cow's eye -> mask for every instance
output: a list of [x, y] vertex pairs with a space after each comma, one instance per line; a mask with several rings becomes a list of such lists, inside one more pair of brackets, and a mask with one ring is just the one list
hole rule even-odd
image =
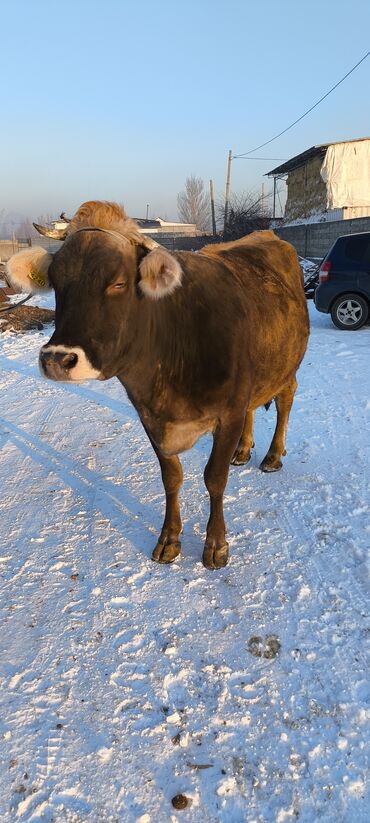
[[124, 281], [119, 281], [117, 282], [109, 285], [106, 289], [106, 293], [109, 295], [115, 294], [123, 290], [126, 286], [126, 282]]

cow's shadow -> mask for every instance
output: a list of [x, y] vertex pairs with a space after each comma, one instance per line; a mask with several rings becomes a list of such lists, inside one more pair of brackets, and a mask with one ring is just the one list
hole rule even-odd
[[[1, 427], [8, 440], [27, 457], [36, 462], [50, 473], [57, 475], [63, 483], [89, 502], [93, 497], [93, 507], [98, 509], [113, 523], [115, 528], [126, 538], [129, 530], [129, 538], [138, 553], [149, 557], [154, 546], [161, 527], [161, 516], [156, 509], [138, 499], [124, 486], [117, 486], [97, 472], [88, 468], [72, 458], [61, 453], [35, 436], [28, 433], [4, 418], [0, 418]], [[32, 487], [34, 482], [30, 479]]]
[[[8, 439], [25, 455], [59, 477], [62, 482], [89, 503], [93, 498], [93, 508], [98, 509], [109, 521], [113, 528], [132, 543], [136, 552], [143, 557], [150, 558], [162, 526], [165, 509], [165, 495], [160, 474], [160, 467], [154, 454], [148, 446], [148, 461], [153, 461], [153, 465], [158, 473], [158, 489], [161, 499], [155, 494], [155, 501], [153, 505], [143, 501], [130, 492], [126, 485], [118, 485], [107, 479], [98, 471], [88, 468], [80, 461], [58, 451], [36, 435], [30, 434], [10, 421], [0, 417], [0, 424]], [[193, 563], [201, 560], [208, 509], [208, 500], [205, 486], [202, 490], [201, 510], [195, 517], [189, 512], [183, 511], [182, 557], [186, 557]], [[64, 383], [62, 391], [77, 395], [102, 405], [121, 415], [125, 413], [125, 403], [81, 385], [75, 386]], [[192, 454], [197, 453], [196, 464], [196, 474], [202, 475], [211, 447], [210, 436], [205, 436], [192, 448]], [[2, 356], [0, 360], [0, 368], [5, 371], [20, 373], [25, 377], [38, 378], [38, 372], [36, 368], [21, 364]], [[194, 469], [184, 458], [184, 485], [181, 496], [183, 501], [189, 483], [194, 484]], [[204, 525], [200, 533], [197, 525], [200, 517]], [[153, 564], [153, 568], [160, 568], [157, 564]], [[137, 413], [132, 409], [133, 418]], [[143, 431], [143, 442], [146, 437]]]
[[[122, 414], [124, 407], [123, 402], [103, 393], [94, 390], [85, 385], [69, 383], [64, 383], [58, 387], [58, 383], [54, 383], [53, 387], [55, 391], [64, 392], [84, 398], [104, 407], [110, 409], [116, 413]], [[26, 365], [10, 359], [4, 356], [0, 356], [0, 369], [10, 374], [14, 372], [33, 379], [38, 380], [45, 384], [45, 382], [50, 385], [50, 381], [45, 381], [45, 378], [41, 377], [38, 368]], [[122, 393], [124, 391], [122, 386]]]
[[[91, 517], [94, 509], [98, 509], [108, 519], [113, 528], [132, 543], [136, 552], [146, 558], [150, 557], [161, 529], [165, 507], [165, 497], [160, 477], [160, 472], [158, 464], [158, 488], [161, 493], [161, 502], [156, 495], [156, 505], [151, 505], [134, 496], [125, 485], [118, 485], [102, 476], [99, 472], [88, 468], [79, 461], [55, 449], [40, 438], [25, 431], [8, 420], [0, 417], [2, 433], [24, 456], [30, 458], [44, 468], [47, 472], [55, 475], [77, 495], [82, 496], [90, 506]], [[184, 525], [184, 532], [182, 536], [183, 555], [197, 563], [201, 558], [203, 535], [197, 534], [196, 524], [200, 517], [185, 515], [183, 519]], [[202, 502], [203, 517], [205, 514], [206, 493]], [[153, 452], [153, 464], [157, 463]], [[31, 477], [30, 484], [35, 487]]]

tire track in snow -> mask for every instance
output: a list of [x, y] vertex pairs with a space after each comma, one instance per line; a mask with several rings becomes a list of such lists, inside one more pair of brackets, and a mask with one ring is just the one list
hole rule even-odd
[[[150, 508], [143, 502], [139, 502], [125, 489], [121, 491], [124, 501], [117, 496], [117, 487], [109, 481], [103, 480], [97, 473], [55, 450], [40, 440], [40, 438], [29, 434], [3, 418], [0, 418], [2, 424], [6, 430], [10, 442], [27, 456], [29, 456], [47, 470], [56, 474], [67, 485], [71, 487], [73, 491], [83, 496], [90, 492], [90, 499], [96, 500], [97, 494], [103, 501], [103, 515], [107, 508], [119, 519], [124, 516], [132, 518], [131, 527], [135, 527], [135, 516], [139, 508], [141, 514], [147, 510], [150, 515]], [[149, 529], [145, 522], [140, 524], [140, 535], [145, 527]], [[151, 537], [153, 532], [149, 532]]]

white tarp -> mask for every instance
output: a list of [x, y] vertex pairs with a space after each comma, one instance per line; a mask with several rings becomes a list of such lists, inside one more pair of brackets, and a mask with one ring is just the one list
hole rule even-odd
[[370, 139], [346, 143], [340, 143], [329, 146], [321, 169], [321, 176], [327, 187], [327, 209], [350, 207], [370, 207]]

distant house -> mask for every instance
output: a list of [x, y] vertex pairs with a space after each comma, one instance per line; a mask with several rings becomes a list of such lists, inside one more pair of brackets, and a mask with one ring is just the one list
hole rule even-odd
[[137, 218], [136, 219], [141, 231], [146, 234], [175, 234], [178, 236], [187, 236], [185, 235], [195, 236], [203, 234], [197, 228], [196, 224], [175, 222], [166, 221], [159, 217], [153, 220], [149, 220]]
[[285, 179], [287, 186], [287, 198], [283, 223], [300, 223], [334, 221], [370, 216], [370, 137], [355, 140], [317, 145], [294, 157], [266, 174], [274, 179], [274, 191], [278, 180]]
[[[150, 235], [159, 234], [163, 235], [192, 236], [197, 236], [203, 234], [197, 228], [196, 224], [173, 222], [166, 221], [159, 217], [151, 220], [147, 219], [135, 218], [141, 232]], [[60, 219], [52, 221], [52, 227], [57, 230], [61, 230], [66, 229], [68, 224], [66, 220]]]
[[68, 222], [62, 218], [59, 218], [59, 219], [52, 221], [51, 226], [52, 224], [53, 229], [58, 230], [63, 230], [67, 228]]

